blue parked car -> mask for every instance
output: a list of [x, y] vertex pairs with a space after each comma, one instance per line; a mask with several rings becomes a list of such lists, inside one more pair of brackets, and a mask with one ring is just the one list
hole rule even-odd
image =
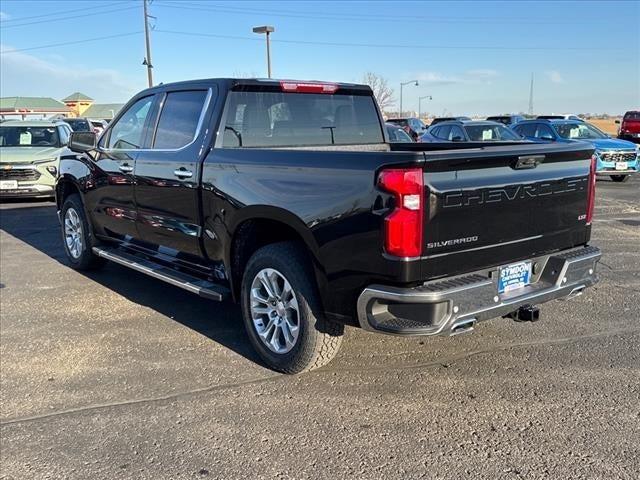
[[526, 138], [539, 141], [558, 142], [566, 143], [570, 142], [585, 141], [590, 143], [596, 148], [595, 153], [597, 160], [597, 175], [609, 175], [613, 181], [620, 182], [626, 181], [629, 175], [640, 171], [640, 150], [637, 145], [629, 141], [612, 138], [594, 126], [584, 121], [547, 119], [534, 119], [520, 122], [512, 128]]

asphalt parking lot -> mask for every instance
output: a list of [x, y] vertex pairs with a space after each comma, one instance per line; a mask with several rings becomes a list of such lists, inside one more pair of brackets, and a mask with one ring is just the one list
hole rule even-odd
[[541, 321], [530, 325], [499, 319], [479, 325], [473, 334], [449, 338], [392, 338], [349, 329], [338, 359], [320, 371], [293, 377], [280, 375], [261, 367], [248, 344], [237, 307], [207, 301], [114, 264], [86, 276], [67, 267], [52, 202], [7, 202], [0, 204], [1, 228], [0, 325], [1, 479], [55, 478], [74, 479], [133, 478], [551, 478], [638, 479], [640, 469], [640, 177], [622, 184], [599, 180], [593, 243], [603, 249], [599, 284], [577, 300], [543, 305]]

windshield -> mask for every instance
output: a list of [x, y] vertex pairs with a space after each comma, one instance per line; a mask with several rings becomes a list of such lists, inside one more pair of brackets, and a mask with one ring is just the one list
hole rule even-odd
[[562, 123], [553, 125], [559, 136], [566, 139], [601, 139], [608, 138], [607, 135], [592, 125], [582, 122]]
[[56, 127], [5, 126], [0, 126], [0, 147], [28, 147], [37, 146], [58, 147], [60, 144], [57, 129]]
[[501, 125], [466, 125], [464, 127], [469, 137], [470, 141], [482, 142], [483, 141], [511, 141], [522, 140], [519, 136], [511, 130]]

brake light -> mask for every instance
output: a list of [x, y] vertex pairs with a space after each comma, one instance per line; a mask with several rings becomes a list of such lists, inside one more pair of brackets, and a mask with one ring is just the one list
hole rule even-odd
[[592, 155], [589, 175], [588, 182], [587, 203], [586, 220], [586, 224], [589, 225], [592, 223], [595, 205], [595, 198], [596, 176], [597, 160], [595, 155]]
[[284, 92], [309, 93], [326, 93], [330, 94], [334, 93], [338, 90], [339, 86], [337, 84], [325, 83], [315, 83], [297, 82], [281, 81], [280, 83], [281, 87]]
[[424, 193], [423, 174], [422, 169], [389, 169], [381, 171], [378, 181], [381, 188], [394, 194], [396, 202], [394, 210], [384, 219], [384, 247], [386, 252], [391, 255], [401, 257], [416, 257], [421, 255], [422, 250], [424, 206], [423, 197]]

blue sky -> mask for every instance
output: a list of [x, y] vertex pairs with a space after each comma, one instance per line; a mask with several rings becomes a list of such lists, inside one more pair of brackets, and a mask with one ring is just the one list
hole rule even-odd
[[[434, 96], [422, 109], [437, 114], [485, 114], [527, 111], [530, 75], [535, 75], [534, 107], [537, 113], [600, 112], [619, 113], [640, 106], [640, 1], [494, 2], [282, 1], [154, 0], [149, 11], [155, 18], [152, 43], [155, 82], [219, 76], [266, 76], [264, 38], [250, 32], [254, 25], [273, 24], [272, 63], [275, 77], [358, 82], [368, 70], [387, 78], [399, 97], [399, 82], [418, 79], [421, 85], [404, 87], [404, 107], [417, 109], [417, 96]], [[51, 96], [58, 99], [78, 90], [102, 102], [123, 102], [145, 86], [142, 0], [50, 0], [46, 1], [4, 0], [0, 4], [1, 96]], [[110, 35], [115, 38], [84, 41]], [[43, 48], [39, 47], [72, 42], [76, 43]]]

